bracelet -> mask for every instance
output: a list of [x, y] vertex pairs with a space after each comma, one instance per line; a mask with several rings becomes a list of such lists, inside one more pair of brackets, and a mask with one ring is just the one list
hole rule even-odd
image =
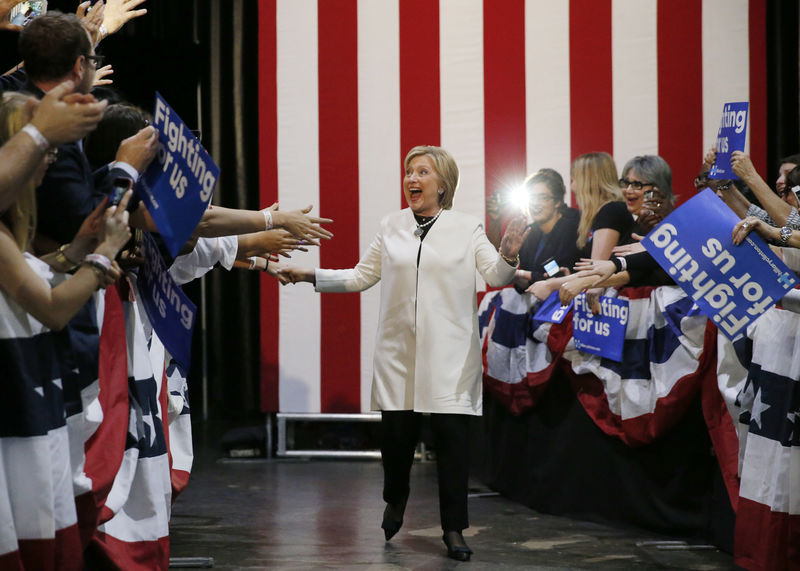
[[101, 40], [108, 36], [108, 31], [104, 24], [99, 25], [99, 35]]
[[84, 263], [87, 263], [98, 268], [104, 272], [110, 271], [111, 265], [111, 261], [105, 256], [101, 254], [93, 253], [87, 255], [84, 259]]
[[64, 244], [57, 249], [55, 255], [57, 263], [63, 267], [66, 267], [65, 272], [70, 272], [79, 266], [81, 262], [72, 260], [66, 255], [66, 250], [70, 244]]
[[263, 210], [262, 209], [263, 216], [264, 214], [265, 224], [266, 226], [265, 230], [271, 230], [273, 227], [273, 223], [271, 211], [267, 209]]
[[501, 258], [510, 265], [511, 265], [515, 267], [519, 265], [519, 254], [517, 254], [515, 258], [510, 258], [504, 254], [500, 248], [498, 248], [498, 252]]
[[94, 273], [100, 282], [102, 282], [106, 275], [106, 271], [104, 270], [96, 264], [91, 262], [86, 261], [83, 265], [89, 267]]
[[41, 150], [45, 152], [49, 150], [51, 146], [49, 142], [33, 124], [29, 123], [25, 125], [21, 130], [25, 132], [33, 139], [35, 143]]

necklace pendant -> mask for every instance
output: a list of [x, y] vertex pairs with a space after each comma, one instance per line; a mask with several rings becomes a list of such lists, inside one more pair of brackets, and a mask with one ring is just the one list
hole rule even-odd
[[413, 232], [415, 236], [420, 237], [423, 233], [423, 229], [419, 226]]

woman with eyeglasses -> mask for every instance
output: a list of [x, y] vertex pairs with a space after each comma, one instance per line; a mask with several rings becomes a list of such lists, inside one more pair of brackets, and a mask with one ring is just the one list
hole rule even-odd
[[645, 235], [669, 213], [674, 209], [674, 203], [675, 199], [671, 184], [672, 180], [671, 168], [664, 159], [656, 155], [640, 155], [629, 160], [623, 168], [622, 177], [619, 182], [629, 210], [636, 220], [635, 233], [641, 236]]
[[531, 221], [529, 234], [520, 250], [520, 266], [515, 275], [513, 283], [516, 290], [521, 294], [534, 282], [556, 276], [566, 268], [570, 268], [579, 257], [577, 245], [577, 235], [580, 213], [564, 204], [565, 186], [561, 175], [553, 169], [544, 168], [528, 176], [523, 184], [528, 197], [528, 216]]
[[[608, 259], [614, 247], [621, 243], [629, 243], [634, 224], [634, 220], [627, 207], [620, 189], [614, 160], [607, 152], [597, 152], [582, 155], [576, 158], [571, 167], [571, 188], [575, 195], [581, 213], [578, 229], [577, 245], [583, 258]], [[552, 293], [566, 283], [574, 282], [575, 287], [583, 288], [583, 276], [573, 274], [568, 276], [552, 278], [535, 282], [527, 291], [540, 300], [546, 300]]]

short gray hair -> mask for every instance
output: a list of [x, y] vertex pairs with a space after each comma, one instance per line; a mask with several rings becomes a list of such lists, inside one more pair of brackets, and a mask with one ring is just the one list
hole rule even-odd
[[667, 201], [674, 206], [675, 197], [672, 187], [672, 174], [671, 169], [667, 162], [661, 157], [656, 155], [641, 155], [630, 159], [624, 166], [622, 170], [622, 176], [624, 179], [631, 170], [635, 171], [637, 175], [646, 181], [651, 183], [661, 191]]

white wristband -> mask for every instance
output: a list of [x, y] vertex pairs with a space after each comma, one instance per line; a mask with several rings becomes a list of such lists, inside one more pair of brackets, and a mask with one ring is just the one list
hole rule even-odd
[[27, 133], [34, 141], [37, 146], [44, 152], [48, 151], [51, 146], [49, 142], [33, 124], [27, 123], [21, 130]]
[[270, 210], [266, 209], [262, 210], [263, 216], [264, 215], [266, 230], [271, 230], [273, 227], [272, 215]]
[[94, 253], [86, 255], [83, 261], [90, 264], [103, 269], [107, 272], [111, 267], [111, 262], [105, 255]]

